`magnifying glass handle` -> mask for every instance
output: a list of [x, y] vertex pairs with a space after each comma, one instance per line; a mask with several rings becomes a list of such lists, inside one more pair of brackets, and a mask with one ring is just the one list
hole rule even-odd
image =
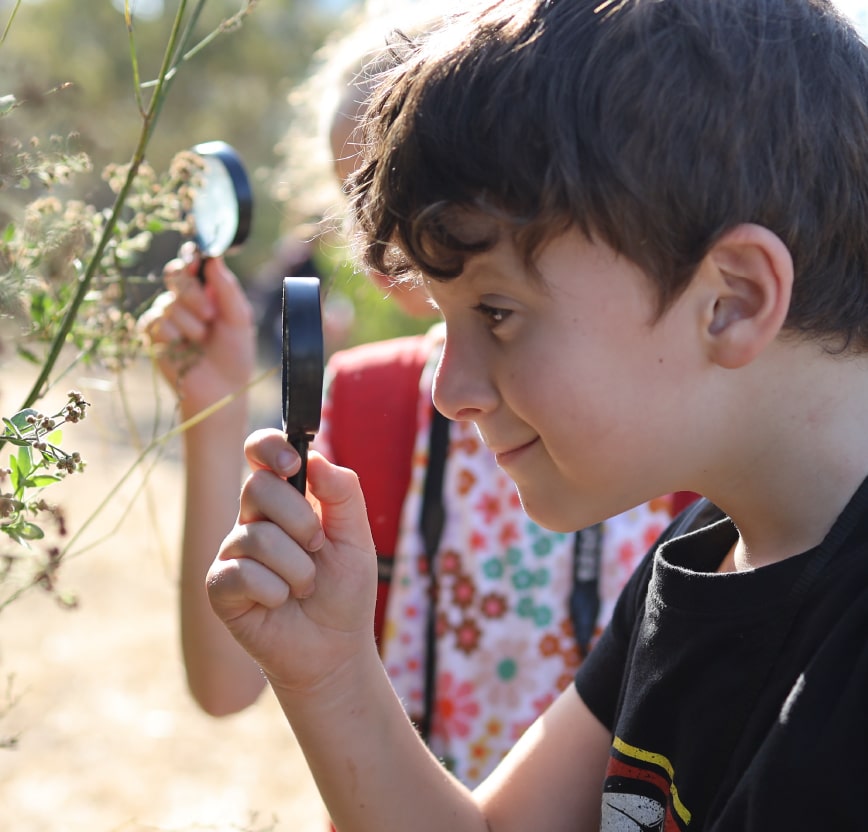
[[199, 262], [197, 270], [196, 275], [200, 283], [204, 285], [205, 283], [205, 272], [206, 264], [211, 258], [205, 256], [200, 252], [199, 258]]
[[287, 478], [287, 482], [295, 488], [303, 495], [306, 493], [306, 479], [308, 452], [309, 444], [313, 440], [313, 436], [309, 434], [304, 434], [299, 436], [289, 437], [290, 444], [296, 449], [300, 456], [301, 460], [301, 466], [298, 472], [294, 475]]

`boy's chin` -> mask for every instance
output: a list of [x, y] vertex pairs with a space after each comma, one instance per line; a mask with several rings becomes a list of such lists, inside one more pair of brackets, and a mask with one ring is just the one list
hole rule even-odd
[[591, 505], [589, 501], [563, 494], [555, 498], [549, 493], [518, 485], [517, 489], [522, 506], [527, 515], [540, 526], [551, 531], [562, 533], [572, 533], [593, 525], [612, 516], [612, 512], [608, 514], [593, 510], [599, 506]]

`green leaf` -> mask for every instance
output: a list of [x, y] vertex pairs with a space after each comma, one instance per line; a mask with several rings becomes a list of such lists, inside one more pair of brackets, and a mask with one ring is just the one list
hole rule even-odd
[[18, 467], [20, 475], [26, 478], [33, 469], [33, 465], [30, 447], [29, 446], [20, 447], [17, 455]]
[[4, 231], [3, 237], [3, 241], [8, 244], [12, 241], [15, 235], [16, 229], [15, 224], [10, 222], [7, 225]]
[[25, 522], [20, 525], [18, 532], [19, 538], [26, 540], [38, 540], [44, 538], [44, 532], [40, 527], [32, 523]]
[[0, 525], [0, 531], [8, 535], [13, 541], [26, 545], [18, 536], [18, 526], [11, 524]]
[[17, 455], [10, 455], [9, 459], [10, 475], [10, 482], [13, 493], [17, 495], [19, 492], [20, 475], [17, 458]]
[[45, 441], [49, 444], [56, 446], [60, 445], [62, 443], [63, 433], [61, 429], [56, 429], [46, 436]]
[[3, 435], [18, 435], [18, 430], [12, 420], [6, 417], [1, 417], [6, 429]]
[[32, 352], [21, 345], [17, 345], [17, 351], [18, 355], [31, 363], [36, 364], [41, 364], [41, 359]]
[[28, 485], [39, 488], [45, 487], [53, 483], [61, 480], [62, 478], [58, 476], [49, 474], [43, 474], [32, 477], [28, 479]]
[[17, 428], [20, 433], [26, 433], [31, 427], [27, 421], [28, 417], [38, 415], [38, 411], [32, 408], [27, 408], [13, 415], [11, 419], [12, 424]]
[[8, 433], [3, 435], [3, 441], [19, 447], [27, 447], [31, 444], [28, 440], [19, 438], [20, 437], [9, 435]]
[[62, 591], [55, 594], [56, 599], [63, 607], [74, 608], [78, 606], [78, 598], [73, 592], [67, 591]]

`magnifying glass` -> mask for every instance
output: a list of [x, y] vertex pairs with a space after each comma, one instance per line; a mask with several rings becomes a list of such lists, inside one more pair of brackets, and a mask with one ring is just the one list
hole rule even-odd
[[289, 441], [298, 452], [302, 461], [300, 470], [287, 480], [301, 493], [305, 493], [308, 448], [320, 426], [324, 368], [324, 356], [320, 288], [320, 280], [314, 277], [285, 277], [283, 283], [282, 401], [283, 427]]
[[252, 200], [250, 183], [239, 155], [230, 145], [222, 141], [211, 141], [196, 145], [192, 149], [205, 162], [201, 185], [194, 195], [192, 213], [195, 231], [194, 240], [202, 256], [198, 277], [203, 278], [204, 263], [209, 258], [222, 256], [231, 249], [241, 245], [249, 236], [252, 214]]

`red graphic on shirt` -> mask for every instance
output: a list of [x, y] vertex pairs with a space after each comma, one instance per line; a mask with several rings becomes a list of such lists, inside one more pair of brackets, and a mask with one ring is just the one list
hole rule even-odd
[[680, 816], [675, 804], [677, 799], [672, 780], [665, 767], [643, 759], [628, 757], [613, 748], [604, 785], [601, 828], [611, 832], [686, 832], [689, 828], [690, 814], [682, 806]]

